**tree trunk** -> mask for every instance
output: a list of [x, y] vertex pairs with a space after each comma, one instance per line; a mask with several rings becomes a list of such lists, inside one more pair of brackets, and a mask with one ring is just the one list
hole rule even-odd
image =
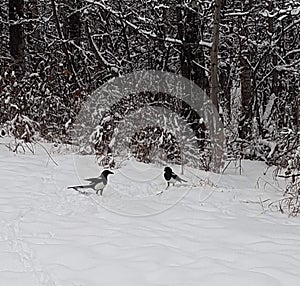
[[81, 2], [80, 0], [74, 1], [76, 0], [72, 0], [69, 4], [70, 12], [67, 19], [67, 34], [68, 32], [67, 38], [71, 40], [73, 40], [76, 45], [80, 45], [81, 39], [81, 13], [80, 15]]
[[8, 7], [6, 4], [2, 3], [0, 5], [0, 31], [2, 31], [0, 35], [0, 52], [2, 56], [0, 58], [0, 74], [2, 73], [5, 66], [6, 66], [4, 58], [4, 55], [6, 55], [7, 48], [6, 50], [7, 44], [7, 31], [8, 33], [7, 25], [4, 24], [6, 18]]
[[72, 76], [70, 80], [74, 82], [79, 86], [80, 86], [76, 76], [76, 72], [72, 63], [69, 52], [67, 43], [66, 42], [65, 36], [62, 30], [58, 14], [56, 1], [55, 0], [51, 0], [51, 4], [53, 13], [54, 20], [56, 27], [59, 39], [61, 41], [61, 45], [63, 53], [65, 54], [66, 64], [68, 71], [66, 71], [72, 75]]
[[218, 95], [219, 91], [218, 72], [218, 55], [219, 37], [220, 15], [221, 4], [221, 0], [215, 0], [215, 7], [213, 23], [212, 45], [211, 56], [211, 98], [212, 102], [218, 111]]
[[251, 75], [251, 71], [247, 58], [248, 53], [245, 50], [245, 52], [241, 54], [241, 58], [240, 59], [242, 71], [241, 72], [241, 100], [242, 116], [240, 121], [239, 136], [240, 138], [244, 139], [248, 138], [251, 134], [252, 126], [252, 90]]
[[[241, 73], [240, 77], [241, 83], [241, 116], [239, 124], [239, 137], [242, 139], [248, 139], [252, 134], [252, 128], [253, 110], [252, 112], [253, 97], [252, 93], [253, 91], [252, 87], [251, 72], [251, 67], [249, 63], [250, 55], [248, 44], [249, 33], [247, 24], [247, 20], [240, 19], [240, 36], [241, 34], [240, 43], [240, 56], [239, 54], [240, 61]], [[245, 4], [244, 10], [249, 11], [252, 6], [252, 2], [250, 1]]]
[[14, 64], [18, 73], [23, 73], [25, 69], [25, 45], [24, 30], [23, 25], [21, 22], [24, 17], [24, 0], [9, 0], [9, 19], [10, 23], [9, 28], [10, 41], [9, 43], [10, 53], [14, 61]]
[[201, 40], [199, 35], [200, 25], [199, 15], [197, 12], [197, 4], [194, 0], [190, 2], [191, 7], [188, 8], [184, 6], [183, 0], [177, 0], [177, 21], [178, 37], [182, 44], [180, 54], [181, 75], [191, 80], [201, 88], [206, 91], [209, 87], [208, 80], [203, 67], [205, 67], [205, 60], [203, 48], [199, 43]]
[[78, 46], [79, 48], [81, 44], [81, 30], [82, 26], [80, 9], [81, 7], [81, 0], [71, 0], [73, 1], [69, 1], [69, 6], [70, 12], [69, 12], [66, 20], [67, 22], [67, 33], [66, 37], [69, 41], [69, 45], [68, 45], [70, 53], [70, 60], [72, 64], [73, 68], [76, 73], [80, 70], [80, 54], [78, 50]]
[[181, 73], [183, 77], [189, 78], [189, 73], [187, 65], [187, 62], [185, 54], [185, 39], [184, 35], [183, 10], [182, 0], [177, 0], [177, 6], [176, 11], [177, 17], [177, 21], [178, 39], [182, 41], [182, 45], [180, 53], [180, 59]]

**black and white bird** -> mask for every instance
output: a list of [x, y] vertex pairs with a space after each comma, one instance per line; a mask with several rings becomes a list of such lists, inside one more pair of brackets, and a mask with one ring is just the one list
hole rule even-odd
[[68, 189], [74, 188], [76, 191], [80, 191], [77, 189], [94, 189], [96, 192], [97, 195], [100, 192], [101, 197], [103, 193], [103, 191], [108, 182], [108, 175], [113, 174], [115, 174], [109, 170], [104, 170], [99, 177], [85, 179], [85, 180], [90, 182], [90, 183], [86, 185], [72, 186], [68, 187]]
[[171, 168], [169, 167], [165, 167], [164, 172], [164, 177], [167, 183], [167, 185], [166, 190], [169, 186], [171, 182], [173, 185], [174, 186], [176, 182], [182, 183], [183, 182], [187, 182], [187, 181], [181, 178], [173, 172]]

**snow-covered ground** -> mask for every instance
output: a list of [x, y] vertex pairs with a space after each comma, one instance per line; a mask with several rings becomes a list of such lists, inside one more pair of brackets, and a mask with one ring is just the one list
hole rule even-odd
[[[155, 195], [166, 187], [161, 173], [163, 168], [124, 160], [120, 168], [115, 170], [102, 198], [92, 193], [84, 195], [65, 187], [82, 182], [82, 178], [98, 175], [98, 170], [93, 158], [59, 154], [52, 155], [58, 166], [53, 163], [40, 147], [35, 154], [13, 154], [0, 144], [0, 286], [32, 286], [36, 285], [59, 286], [97, 286], [101, 285], [144, 286], [191, 286], [195, 285], [252, 286], [300, 285], [300, 220], [270, 210], [267, 206], [269, 202], [281, 197], [280, 191], [271, 189], [265, 180], [277, 186], [273, 179], [271, 169], [264, 177], [265, 165], [260, 162], [242, 162], [243, 175], [239, 175], [233, 162], [222, 176], [186, 169], [183, 176], [189, 180], [187, 185], [171, 187], [160, 196]], [[180, 174], [180, 168], [175, 166], [174, 170]]]

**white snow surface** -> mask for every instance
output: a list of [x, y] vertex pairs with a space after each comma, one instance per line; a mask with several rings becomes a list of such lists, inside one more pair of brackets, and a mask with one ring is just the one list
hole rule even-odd
[[[223, 175], [216, 175], [186, 168], [182, 177], [188, 180], [188, 184], [172, 186], [160, 195], [155, 194], [165, 188], [162, 166], [145, 165], [128, 160], [109, 177], [109, 183], [102, 197], [90, 192], [84, 195], [65, 187], [83, 182], [83, 178], [96, 176], [99, 171], [94, 158], [68, 154], [51, 154], [59, 166], [54, 165], [47, 154], [39, 147], [34, 155], [29, 152], [16, 154], [7, 150], [4, 145], [0, 145], [0, 286], [33, 286], [37, 285], [58, 286], [97, 286], [101, 285], [144, 286], [185, 286], [202, 285], [259, 286], [300, 285], [300, 218], [291, 218], [269, 209], [265, 200], [276, 200], [281, 197], [280, 187], [273, 181], [271, 169], [263, 176], [266, 166], [261, 162], [242, 162], [242, 176], [232, 163]], [[174, 171], [180, 174], [180, 166], [173, 166]], [[276, 189], [272, 189], [265, 181], [275, 185]]]

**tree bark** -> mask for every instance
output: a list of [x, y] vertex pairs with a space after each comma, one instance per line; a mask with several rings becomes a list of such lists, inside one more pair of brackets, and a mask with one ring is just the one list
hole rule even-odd
[[67, 45], [70, 52], [70, 60], [73, 68], [76, 73], [80, 70], [80, 54], [78, 48], [81, 44], [82, 36], [81, 32], [82, 30], [82, 22], [80, 9], [81, 7], [81, 0], [70, 0], [72, 1], [67, 1], [69, 10], [70, 10], [67, 17], [66, 22], [66, 37], [69, 41], [68, 42], [69, 44]]
[[68, 71], [72, 76], [72, 80], [79, 86], [80, 86], [79, 82], [77, 79], [76, 72], [72, 63], [69, 53], [68, 47], [66, 41], [65, 36], [61, 28], [61, 26], [58, 15], [57, 8], [55, 0], [51, 0], [53, 15], [56, 27], [59, 39], [61, 41], [61, 45], [63, 53], [65, 54], [66, 63]]
[[241, 56], [240, 60], [241, 64], [242, 71], [241, 72], [241, 100], [242, 116], [240, 121], [239, 136], [240, 138], [244, 139], [248, 138], [251, 134], [252, 126], [252, 101], [253, 103], [252, 92], [251, 71], [247, 58], [248, 53], [245, 51]]
[[223, 0], [215, 0], [215, 7], [213, 23], [212, 43], [211, 58], [211, 98], [212, 102], [218, 111], [219, 108], [218, 103], [219, 84], [218, 79], [218, 55], [219, 37], [220, 17], [221, 1]]
[[25, 70], [25, 41], [24, 30], [22, 22], [21, 22], [24, 17], [24, 0], [9, 0], [9, 22], [10, 20], [9, 29], [10, 40], [9, 43], [10, 53], [14, 61], [14, 64], [18, 73], [23, 73]]
[[178, 37], [182, 44], [180, 53], [180, 57], [181, 75], [191, 80], [201, 88], [209, 92], [209, 83], [203, 67], [205, 67], [205, 60], [203, 48], [199, 43], [201, 40], [199, 35], [200, 25], [199, 15], [197, 12], [197, 4], [195, 0], [191, 1], [191, 7], [186, 8], [183, 0], [177, 0], [177, 23]]
[[[249, 61], [250, 57], [250, 53], [248, 45], [249, 32], [247, 28], [247, 21], [240, 19], [240, 33], [241, 37], [240, 40], [240, 53], [239, 57], [241, 70], [240, 78], [241, 82], [241, 117], [239, 123], [239, 137], [242, 139], [249, 139], [252, 134], [252, 125], [253, 113], [252, 108], [253, 100], [253, 96], [251, 67]], [[244, 10], [249, 12], [251, 5], [251, 0], [245, 4]]]
[[80, 45], [81, 39], [81, 15], [80, 11], [81, 5], [81, 1], [79, 0], [75, 1], [73, 0], [69, 2], [70, 12], [67, 19], [67, 31], [68, 33], [67, 38], [71, 40], [73, 40], [76, 45]]

